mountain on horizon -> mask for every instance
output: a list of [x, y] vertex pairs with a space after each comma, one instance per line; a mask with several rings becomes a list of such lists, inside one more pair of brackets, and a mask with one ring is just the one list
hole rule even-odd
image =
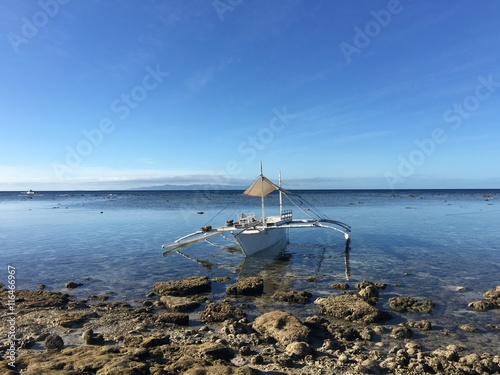
[[200, 191], [209, 190], [213, 191], [216, 190], [240, 190], [244, 191], [246, 188], [246, 186], [230, 185], [208, 184], [197, 184], [181, 185], [169, 184], [160, 185], [145, 187], [134, 188], [133, 190], [196, 190]]

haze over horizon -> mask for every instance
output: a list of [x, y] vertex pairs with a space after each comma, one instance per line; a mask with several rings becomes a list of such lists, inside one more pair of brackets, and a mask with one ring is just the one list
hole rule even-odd
[[0, 95], [3, 105], [0, 114], [0, 191], [51, 190], [118, 190], [171, 184], [178, 185], [207, 184], [244, 186], [259, 174], [259, 160], [263, 162], [264, 174], [275, 182], [280, 169], [288, 189], [399, 189], [500, 188], [500, 126], [500, 52], [498, 48], [500, 4], [448, 0], [440, 2], [401, 0], [377, 1], [229, 1], [225, 0], [161, 1], [85, 1], [51, 0], [28, 1], [8, 0], [0, 2]]

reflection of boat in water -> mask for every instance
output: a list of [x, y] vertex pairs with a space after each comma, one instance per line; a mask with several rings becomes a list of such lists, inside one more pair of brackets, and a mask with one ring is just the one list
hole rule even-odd
[[[341, 255], [344, 259], [345, 278], [348, 282], [350, 279], [351, 272], [350, 265], [350, 247], [348, 246]], [[318, 268], [317, 266], [316, 274], [319, 274], [322, 266], [323, 264], [324, 258], [326, 251], [326, 247], [324, 247], [318, 263]]]
[[271, 295], [279, 289], [287, 289], [290, 285], [293, 274], [291, 269], [292, 263], [292, 254], [282, 251], [278, 245], [262, 254], [245, 258], [237, 270], [238, 278], [253, 277], [258, 277], [263, 279], [264, 283], [264, 288], [263, 293], [266, 295]]
[[351, 272], [350, 265], [350, 249], [346, 249], [344, 253], [345, 267], [345, 272], [346, 280], [349, 281], [350, 279]]
[[[207, 259], [201, 259], [185, 253], [181, 250], [177, 250], [177, 253], [185, 258], [197, 263], [208, 271], [212, 271], [217, 268], [229, 270], [239, 278], [254, 277], [258, 277], [264, 279], [264, 294], [269, 295], [273, 294], [276, 290], [289, 288], [292, 280], [297, 278], [316, 277], [321, 274], [325, 275], [324, 270], [321, 273], [325, 256], [325, 252], [317, 256], [317, 267], [308, 267], [306, 273], [296, 274], [292, 268], [294, 253], [284, 252], [278, 247], [276, 247], [267, 252], [250, 257], [243, 257], [241, 261], [237, 265], [226, 263], [217, 259], [221, 255], [227, 261], [227, 255], [234, 259], [233, 255], [237, 253], [241, 258], [241, 249], [233, 246], [220, 246], [221, 250]], [[349, 282], [351, 273], [350, 264], [350, 249], [346, 249], [345, 251], [327, 256], [331, 259], [339, 259], [343, 258], [345, 278]], [[334, 273], [338, 275], [338, 267], [335, 267], [337, 271]]]
[[[309, 278], [315, 279], [320, 273], [322, 259], [320, 256], [318, 267], [316, 270], [309, 268], [311, 274], [297, 274], [293, 263], [293, 254], [286, 252], [282, 252], [279, 256], [271, 259], [264, 257], [246, 257], [243, 262], [240, 270], [238, 274], [238, 278], [251, 277], [258, 277], [263, 279], [263, 297], [253, 301], [259, 309], [273, 305], [277, 301], [274, 296], [276, 292], [280, 291], [301, 290], [312, 292], [316, 287], [311, 285]], [[346, 281], [350, 281], [350, 261], [349, 263], [350, 250], [346, 250], [340, 254], [335, 254], [335, 258], [340, 261], [342, 256], [344, 259]], [[327, 279], [335, 275], [328, 273]], [[323, 271], [321, 278], [326, 275]], [[309, 281], [304, 284], [305, 279]]]
[[[315, 259], [318, 263], [318, 267], [306, 267], [297, 269], [295, 254], [277, 249], [273, 249], [272, 256], [270, 252], [250, 257], [242, 257], [241, 249], [233, 247], [224, 247], [214, 256], [203, 259], [198, 259], [190, 255], [185, 254], [181, 249], [177, 253], [190, 260], [200, 265], [210, 274], [220, 274], [221, 270], [230, 271], [231, 278], [223, 281], [229, 282], [233, 277], [240, 279], [251, 277], [262, 279], [263, 285], [262, 294], [257, 298], [245, 296], [230, 296], [238, 301], [251, 301], [252, 309], [248, 313], [255, 317], [260, 314], [266, 312], [271, 308], [275, 309], [278, 304], [279, 309], [304, 311], [304, 306], [300, 304], [283, 302], [276, 297], [276, 292], [291, 292], [294, 296], [302, 291], [317, 294], [316, 284], [309, 282], [309, 277], [315, 278], [321, 273], [325, 277], [325, 266], [321, 270], [321, 265], [324, 255], [316, 254]], [[328, 266], [327, 279], [341, 277], [338, 272], [344, 256], [345, 276], [348, 281], [350, 277], [349, 249], [343, 252], [332, 254], [328, 258], [335, 259], [333, 269]], [[239, 259], [239, 261], [231, 264], [224, 261]], [[219, 256], [225, 259], [219, 264]], [[206, 250], [201, 254], [206, 257]], [[240, 252], [236, 257], [233, 252]], [[306, 309], [312, 308], [310, 304]], [[220, 286], [221, 290], [226, 286]], [[299, 262], [302, 257], [298, 256]], [[327, 264], [331, 266], [332, 262]]]
[[[179, 249], [177, 253], [183, 257], [197, 263], [210, 272], [217, 268], [229, 270], [239, 278], [254, 277], [262, 278], [264, 282], [264, 295], [271, 295], [279, 289], [284, 289], [288, 287], [293, 277], [291, 268], [292, 262], [292, 254], [281, 251], [278, 246], [262, 254], [250, 257], [243, 257], [240, 262], [231, 265], [227, 263], [221, 262], [216, 259], [220, 256], [224, 257], [228, 253], [239, 253], [241, 257], [241, 249], [237, 248], [224, 246], [218, 253], [207, 259], [201, 259], [188, 254]], [[236, 259], [232, 256], [230, 259]]]
[[[306, 209], [301, 208], [296, 200], [297, 196], [281, 188], [281, 176], [277, 186], [262, 174], [262, 163], [261, 172], [257, 180], [246, 189], [243, 194], [247, 196], [261, 198], [261, 217], [257, 216], [253, 213], [239, 213], [237, 220], [227, 220], [226, 224], [217, 228], [207, 225], [200, 230], [182, 237], [171, 243], [162, 246], [166, 250], [163, 255], [167, 255], [180, 249], [216, 236], [231, 233], [244, 252], [246, 256], [253, 256], [262, 252], [268, 252], [272, 249], [284, 250], [288, 243], [288, 229], [296, 229], [319, 228], [332, 230], [343, 234], [346, 241], [346, 248], [348, 248], [350, 239], [350, 227], [342, 222], [330, 219], [313, 207]], [[265, 216], [264, 198], [275, 190], [279, 191], [279, 215], [273, 216]], [[283, 210], [283, 197], [287, 198], [294, 205], [311, 218], [293, 219], [291, 210]]]

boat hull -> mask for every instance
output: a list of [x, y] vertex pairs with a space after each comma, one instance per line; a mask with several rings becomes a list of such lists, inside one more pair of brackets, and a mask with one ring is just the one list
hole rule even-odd
[[273, 252], [284, 249], [288, 243], [288, 230], [285, 228], [254, 228], [246, 230], [233, 234], [247, 256], [250, 256], [258, 254], [263, 254], [264, 251], [269, 250], [273, 250]]

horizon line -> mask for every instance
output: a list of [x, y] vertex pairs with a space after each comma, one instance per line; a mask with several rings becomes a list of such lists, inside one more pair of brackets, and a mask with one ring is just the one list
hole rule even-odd
[[[419, 191], [456, 190], [471, 190], [469, 191], [478, 190], [500, 190], [500, 187], [494, 188], [489, 187], [459, 188], [395, 188], [394, 189], [388, 188], [288, 188], [287, 191], [415, 191], [415, 190]], [[48, 192], [107, 192], [111, 191], [118, 192], [145, 192], [174, 191], [190, 191], [195, 192], [204, 190], [197, 188], [187, 188], [191, 185], [186, 185], [186, 188], [174, 188], [170, 189], [166, 188], [157, 188], [159, 189], [145, 187], [141, 188], [111, 189], [73, 189], [51, 190], [40, 190], [34, 191], [35, 193]], [[223, 188], [225, 187], [217, 189], [211, 189], [212, 192], [221, 191], [244, 191], [246, 188]], [[12, 190], [0, 190], [0, 193], [23, 193], [27, 192], [17, 189]], [[205, 185], [206, 187], [217, 186], [216, 183], [212, 185]]]

